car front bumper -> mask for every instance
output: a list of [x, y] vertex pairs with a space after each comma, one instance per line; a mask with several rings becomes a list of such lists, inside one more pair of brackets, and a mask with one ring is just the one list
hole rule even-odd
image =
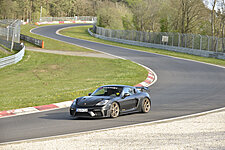
[[[96, 118], [109, 117], [110, 115], [110, 106], [105, 106], [101, 107], [87, 107], [89, 108], [85, 107], [70, 107], [70, 115], [75, 117], [90, 118]], [[83, 109], [87, 109], [87, 112], [79, 112], [75, 111], [77, 110], [77, 108]]]

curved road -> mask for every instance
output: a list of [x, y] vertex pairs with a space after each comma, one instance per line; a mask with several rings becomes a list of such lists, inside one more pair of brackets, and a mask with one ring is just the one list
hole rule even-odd
[[67, 25], [47, 26], [33, 30], [34, 33], [74, 44], [119, 56], [142, 64], [154, 70], [158, 76], [158, 81], [151, 87], [152, 105], [152, 110], [147, 114], [136, 113], [136, 114], [121, 116], [115, 119], [96, 119], [94, 120], [90, 119], [76, 120], [70, 117], [68, 112], [68, 108], [31, 114], [7, 118], [0, 119], [0, 143], [27, 139], [51, 136], [101, 129], [146, 122], [169, 118], [191, 114], [201, 112], [218, 108], [225, 107], [225, 69], [218, 67], [201, 63], [185, 60], [144, 52], [131, 50], [82, 40], [61, 36], [56, 34], [56, 31], [61, 28], [73, 26], [80, 26], [68, 24]]

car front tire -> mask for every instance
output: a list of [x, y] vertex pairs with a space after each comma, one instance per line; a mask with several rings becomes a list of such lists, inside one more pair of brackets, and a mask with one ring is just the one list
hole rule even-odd
[[119, 116], [120, 111], [118, 110], [120, 109], [118, 103], [114, 102], [111, 104], [110, 111], [110, 116], [111, 118], [115, 118]]
[[144, 98], [142, 101], [141, 108], [141, 112], [146, 113], [150, 111], [151, 107], [151, 103], [149, 99], [148, 98]]

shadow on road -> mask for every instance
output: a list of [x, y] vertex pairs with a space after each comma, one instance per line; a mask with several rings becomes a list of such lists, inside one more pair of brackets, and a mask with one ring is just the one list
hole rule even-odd
[[130, 118], [136, 118], [137, 116], [142, 117], [143, 117], [144, 114], [142, 113], [132, 113], [121, 115], [117, 118], [109, 118], [111, 117], [103, 118], [87, 118], [73, 117], [68, 113], [70, 112], [56, 112], [54, 113], [46, 113], [44, 116], [38, 117], [42, 119], [57, 120], [80, 120], [78, 121], [87, 120], [105, 120], [109, 121], [110, 120], [119, 121], [123, 121], [123, 123], [126, 119], [127, 121], [127, 117]]
[[39, 117], [40, 118], [44, 119], [59, 120], [74, 120], [74, 118], [70, 116], [71, 115], [67, 112], [59, 112], [55, 113], [48, 113], [43, 116]]

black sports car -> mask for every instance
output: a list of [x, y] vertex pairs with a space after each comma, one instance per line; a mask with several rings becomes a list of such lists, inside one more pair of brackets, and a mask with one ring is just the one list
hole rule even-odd
[[136, 87], [121, 85], [106, 85], [108, 86], [103, 86], [94, 91], [94, 93], [89, 93], [89, 96], [80, 97], [74, 100], [70, 108], [70, 114], [75, 117], [110, 117], [115, 118], [122, 114], [133, 112], [141, 112], [148, 113], [151, 108], [151, 104], [150, 95], [146, 92], [148, 88], [144, 87]]

